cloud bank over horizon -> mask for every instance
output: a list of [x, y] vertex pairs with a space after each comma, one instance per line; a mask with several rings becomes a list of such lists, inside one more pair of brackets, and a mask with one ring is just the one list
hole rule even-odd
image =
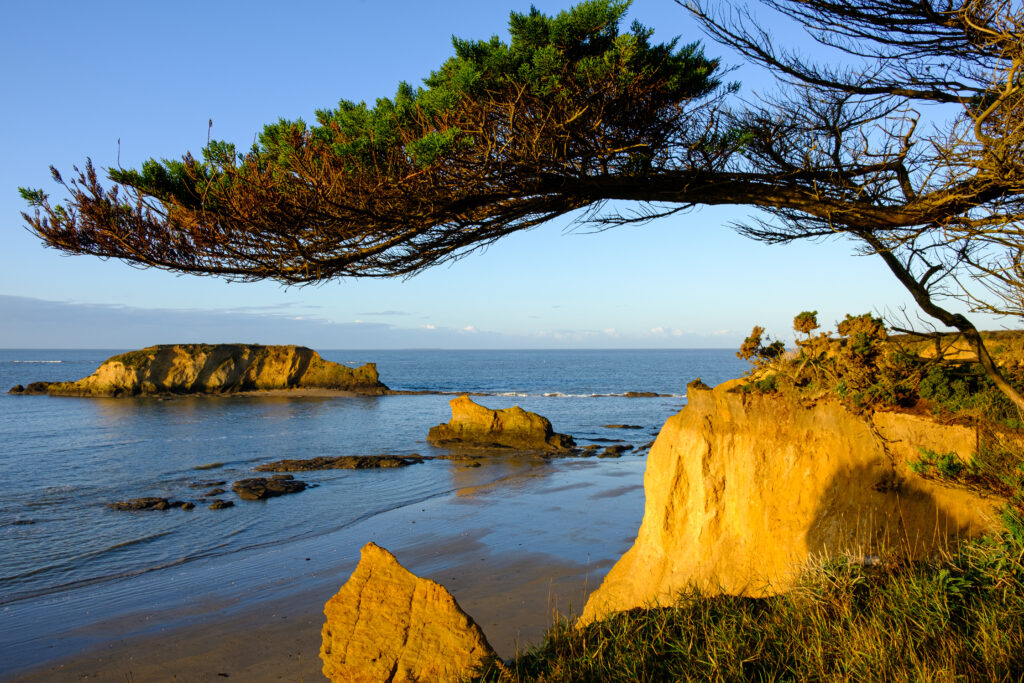
[[[270, 305], [217, 309], [183, 308], [141, 308], [122, 305], [56, 301], [20, 296], [0, 295], [0, 348], [70, 348], [131, 349], [167, 343], [232, 343], [295, 344], [321, 349], [397, 349], [420, 348], [466, 349], [623, 348], [736, 348], [743, 335], [728, 329], [705, 335], [669, 327], [656, 327], [646, 333], [629, 335], [610, 328], [601, 330], [543, 329], [520, 335], [492, 332], [474, 325], [454, 328], [431, 324], [404, 326], [381, 322], [333, 321], [320, 314], [315, 306]], [[390, 315], [399, 315], [398, 311], [385, 311]]]

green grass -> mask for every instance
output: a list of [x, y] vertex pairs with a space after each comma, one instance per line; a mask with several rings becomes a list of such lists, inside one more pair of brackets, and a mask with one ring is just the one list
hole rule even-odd
[[684, 593], [673, 608], [635, 609], [577, 630], [564, 621], [555, 626], [542, 645], [520, 654], [502, 673], [494, 667], [475, 680], [501, 681], [1021, 681], [1024, 673], [1024, 547], [1011, 534], [967, 543], [943, 556], [917, 563], [898, 561], [867, 566], [840, 559], [808, 570], [796, 590], [771, 598], [703, 597], [695, 593]]

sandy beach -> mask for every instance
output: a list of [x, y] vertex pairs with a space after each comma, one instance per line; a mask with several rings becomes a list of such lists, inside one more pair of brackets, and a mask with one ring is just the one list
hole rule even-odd
[[[9, 681], [219, 681], [227, 678], [246, 681], [323, 681], [319, 652], [323, 604], [352, 573], [361, 545], [370, 539], [390, 549], [409, 570], [443, 584], [478, 623], [500, 655], [507, 658], [526, 645], [539, 642], [555, 614], [575, 614], [620, 554], [630, 546], [642, 514], [642, 459], [561, 464], [556, 478], [547, 466], [522, 465], [500, 480], [473, 487], [470, 469], [454, 494], [401, 508], [325, 537], [268, 550], [255, 567], [266, 574], [261, 588], [233, 593], [227, 580], [222, 591], [198, 590], [196, 599], [168, 609], [141, 610], [94, 620], [89, 626], [55, 632], [38, 666], [27, 665], [3, 678]], [[206, 568], [183, 577], [187, 582], [218, 581], [216, 568]]]
[[[245, 681], [323, 681], [318, 654], [323, 621], [321, 593], [312, 590], [296, 599], [271, 602], [224, 619], [213, 618], [193, 627], [162, 627], [154, 634], [113, 640], [105, 645], [69, 659], [10, 679], [24, 683], [58, 681], [216, 681], [228, 678]], [[585, 568], [557, 562], [553, 557], [488, 557], [489, 570], [481, 573], [471, 561], [450, 567], [446, 585], [485, 631], [490, 642], [504, 658], [513, 655], [518, 647], [540, 641], [555, 612], [581, 608], [590, 581], [605, 572], [609, 566]]]

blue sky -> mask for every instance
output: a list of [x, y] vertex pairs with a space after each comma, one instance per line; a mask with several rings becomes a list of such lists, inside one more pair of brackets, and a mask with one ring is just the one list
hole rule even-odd
[[[826, 325], [854, 312], [895, 312], [910, 302], [878, 259], [853, 255], [851, 244], [839, 241], [772, 248], [743, 239], [724, 226], [749, 214], [744, 209], [703, 209], [648, 224], [589, 234], [562, 221], [508, 237], [483, 251], [409, 279], [333, 281], [317, 287], [285, 288], [273, 283], [234, 284], [211, 278], [181, 276], [88, 257], [67, 257], [45, 247], [23, 229], [18, 185], [54, 189], [47, 170], [51, 163], [66, 172], [89, 157], [100, 167], [136, 165], [148, 157], [176, 157], [205, 144], [208, 120], [213, 119], [213, 137], [247, 146], [263, 125], [280, 117], [313, 119], [314, 109], [333, 106], [339, 98], [370, 101], [393, 93], [399, 80], [417, 83], [450, 54], [450, 35], [478, 38], [504, 34], [509, 10], [529, 10], [529, 1], [431, 3], [378, 0], [263, 2], [37, 2], [6, 5], [0, 43], [0, 87], [7, 105], [0, 110], [4, 155], [0, 170], [0, 347], [72, 347], [123, 348], [182, 341], [296, 343], [321, 348], [592, 348], [735, 347], [756, 323], [786, 338], [795, 312], [815, 308]], [[655, 28], [657, 39], [701, 37], [685, 13], [673, 0], [636, 0], [629, 16]], [[570, 3], [534, 0], [538, 9], [554, 13]], [[741, 70], [747, 94], [762, 80]], [[787, 44], [798, 38], [780, 29], [776, 39]], [[706, 46], [709, 56], [725, 54], [714, 45]]]

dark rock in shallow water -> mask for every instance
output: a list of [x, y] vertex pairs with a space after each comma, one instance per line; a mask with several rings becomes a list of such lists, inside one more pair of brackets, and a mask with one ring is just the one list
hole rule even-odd
[[217, 496], [226, 492], [225, 489], [217, 487], [212, 489], [204, 494], [204, 496], [209, 497]]
[[200, 480], [198, 481], [193, 481], [188, 484], [190, 488], [195, 489], [213, 487], [219, 487], [227, 484], [226, 480]]
[[390, 468], [402, 467], [423, 462], [424, 458], [418, 455], [408, 456], [380, 455], [382, 456], [346, 456], [328, 457], [324, 456], [308, 459], [287, 459], [260, 465], [254, 468], [257, 471], [271, 472], [294, 471], [308, 471], [334, 469], [357, 469]]
[[303, 491], [306, 487], [305, 482], [292, 479], [270, 478], [257, 477], [240, 480], [235, 482], [232, 487], [233, 491], [244, 500], [259, 500]]
[[215, 510], [229, 508], [234, 506], [233, 501], [216, 499], [211, 502], [208, 509]]
[[170, 501], [169, 499], [160, 497], [143, 497], [124, 501], [108, 503], [107, 507], [117, 510], [129, 511], [152, 510], [167, 510], [173, 508], [193, 509], [194, 505], [183, 501]]
[[8, 393], [11, 394], [43, 394], [47, 393], [49, 386], [53, 383], [49, 382], [34, 382], [27, 385], [28, 386], [17, 385], [11, 388]]
[[629, 391], [624, 394], [625, 397], [630, 398], [662, 397], [669, 397], [669, 394], [660, 394], [655, 392], [641, 391], [643, 392], [633, 391]]
[[633, 445], [613, 445], [605, 448], [598, 456], [600, 458], [616, 458], [621, 457], [622, 453], [633, 449]]
[[620, 424], [607, 424], [602, 426], [611, 429], [640, 429], [644, 428], [640, 425]]

